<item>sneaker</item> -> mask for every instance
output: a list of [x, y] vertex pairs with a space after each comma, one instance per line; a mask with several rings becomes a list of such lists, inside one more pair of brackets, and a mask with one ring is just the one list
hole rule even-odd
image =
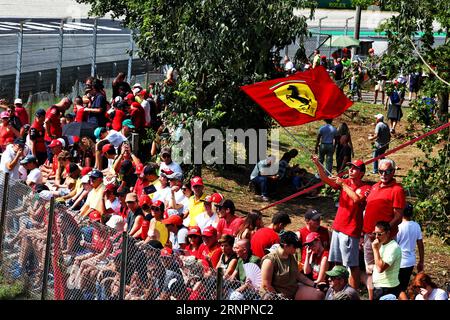
[[261, 200], [265, 202], [266, 202], [270, 201], [268, 197], [265, 196], [261, 196]]

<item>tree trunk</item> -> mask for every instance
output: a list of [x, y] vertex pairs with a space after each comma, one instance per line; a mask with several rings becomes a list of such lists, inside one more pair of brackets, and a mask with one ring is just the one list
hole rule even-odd
[[449, 98], [449, 91], [447, 88], [445, 91], [440, 93], [439, 96], [439, 107], [440, 113], [442, 117], [443, 121], [447, 122], [448, 118]]

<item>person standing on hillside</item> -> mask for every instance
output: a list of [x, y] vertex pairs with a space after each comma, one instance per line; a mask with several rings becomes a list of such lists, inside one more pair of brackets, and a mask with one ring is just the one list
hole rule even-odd
[[315, 151], [316, 154], [319, 153], [319, 161], [323, 164], [326, 156], [327, 157], [326, 162], [326, 166], [327, 174], [331, 174], [333, 165], [333, 156], [335, 149], [336, 144], [335, 139], [337, 135], [337, 130], [332, 124], [332, 119], [325, 119], [326, 124], [321, 126], [319, 129], [316, 142]]
[[331, 240], [329, 261], [349, 267], [351, 272], [350, 280], [350, 284], [355, 290], [359, 289], [360, 270], [359, 269], [359, 242], [362, 230], [363, 222], [363, 213], [365, 206], [366, 194], [370, 187], [362, 181], [366, 168], [363, 160], [355, 160], [350, 163], [349, 178], [345, 179], [338, 178], [332, 179], [326, 175], [323, 168], [318, 162], [318, 158], [315, 154], [312, 159], [318, 169], [322, 181], [331, 186], [333, 189], [341, 191], [339, 199], [339, 207], [334, 220]]
[[[391, 138], [391, 136], [388, 125], [384, 121], [384, 117], [382, 114], [378, 114], [374, 117], [376, 117], [375, 135], [369, 134], [368, 140], [371, 141], [375, 140], [374, 146], [373, 157], [376, 157], [380, 155], [384, 154], [389, 147], [389, 143]], [[373, 174], [378, 174], [378, 159], [373, 164]]]

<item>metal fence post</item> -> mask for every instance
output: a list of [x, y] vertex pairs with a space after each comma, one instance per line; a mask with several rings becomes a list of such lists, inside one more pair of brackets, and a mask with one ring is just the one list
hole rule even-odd
[[97, 32], [98, 18], [95, 18], [94, 22], [93, 35], [93, 48], [91, 66], [91, 76], [94, 77], [95, 77], [96, 71], [96, 63], [97, 45]]
[[127, 232], [123, 232], [122, 237], [123, 238], [122, 243], [122, 255], [121, 268], [120, 281], [119, 300], [124, 300], [125, 294], [126, 281], [127, 265], [128, 244], [128, 237]]
[[58, 96], [60, 95], [61, 79], [61, 75], [63, 56], [63, 48], [64, 32], [64, 28], [63, 30], [64, 24], [64, 20], [62, 19], [61, 21], [59, 33], [59, 59], [57, 67], [56, 89], [56, 95]]
[[50, 206], [48, 218], [48, 222], [47, 239], [45, 253], [45, 261], [43, 274], [42, 287], [41, 296], [41, 300], [46, 300], [47, 296], [48, 276], [50, 264], [51, 252], [52, 238], [52, 234], [54, 215], [55, 203], [55, 199], [53, 196], [50, 201]]
[[131, 84], [131, 75], [132, 69], [133, 51], [134, 47], [133, 38], [133, 31], [132, 29], [130, 33], [129, 52], [128, 66], [127, 73], [127, 82]]
[[0, 265], [2, 265], [3, 261], [3, 244], [4, 230], [6, 218], [7, 202], [8, 198], [9, 182], [9, 174], [8, 172], [4, 172], [4, 184], [3, 189], [2, 202], [0, 220]]
[[20, 83], [20, 79], [22, 64], [22, 59], [23, 39], [23, 22], [21, 22], [20, 25], [20, 29], [18, 33], [18, 48], [17, 52], [16, 69], [15, 91], [15, 98], [19, 98]]
[[223, 267], [222, 269], [221, 267], [217, 269], [217, 281], [216, 296], [217, 300], [222, 300], [223, 298]]
[[322, 26], [322, 20], [326, 19], [327, 18], [329, 17], [327, 16], [323, 17], [319, 19], [319, 24], [318, 29], [319, 27], [319, 32], [317, 38], [316, 50], [318, 47], [319, 49], [320, 43], [321, 30]]

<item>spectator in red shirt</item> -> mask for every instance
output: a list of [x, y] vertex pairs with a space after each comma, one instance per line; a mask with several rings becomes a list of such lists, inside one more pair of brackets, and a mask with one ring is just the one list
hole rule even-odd
[[152, 188], [149, 187], [155, 183], [158, 179], [158, 174], [157, 176], [156, 170], [159, 166], [155, 163], [151, 163], [143, 167], [142, 171], [140, 171], [141, 164], [136, 165], [136, 174], [139, 175], [134, 187], [133, 190], [138, 196], [144, 195], [148, 195], [152, 194], [156, 191], [156, 187]]
[[47, 150], [44, 138], [45, 134], [44, 122], [46, 113], [44, 109], [38, 109], [35, 114], [35, 118], [32, 125], [31, 125], [29, 133], [29, 137], [31, 142], [31, 150], [38, 160], [38, 164], [41, 165], [44, 163], [47, 158]]
[[[48, 147], [52, 140], [62, 137], [62, 128], [60, 118], [64, 113], [70, 106], [72, 102], [69, 97], [64, 97], [60, 102], [52, 106], [47, 110], [44, 123], [45, 131], [45, 136], [44, 138]], [[51, 149], [47, 147], [47, 159], [52, 162], [53, 155]]]
[[18, 138], [20, 135], [19, 131], [14, 128], [10, 123], [10, 115], [7, 111], [3, 111], [0, 116], [1, 117], [0, 130], [0, 152], [4, 152], [6, 150], [6, 146], [11, 143], [16, 139], [14, 138]]
[[18, 117], [20, 121], [22, 126], [23, 126], [30, 123], [29, 121], [29, 117], [27, 112], [23, 106], [22, 99], [18, 98], [14, 100], [15, 109], [15, 113], [17, 117]]
[[221, 248], [217, 240], [217, 231], [214, 227], [210, 226], [204, 229], [202, 235], [203, 244], [199, 247], [200, 254], [202, 257], [202, 262], [205, 267], [209, 266], [211, 268], [215, 268], [220, 260], [220, 257], [222, 253]]
[[111, 125], [112, 129], [116, 131], [121, 131], [123, 122], [126, 118], [126, 113], [128, 106], [128, 104], [124, 101], [119, 101], [114, 108], [114, 112], [113, 110], [109, 115], [110, 120], [112, 120]]
[[359, 266], [359, 241], [361, 236], [363, 221], [363, 212], [365, 207], [366, 193], [370, 190], [370, 186], [366, 184], [362, 181], [366, 168], [363, 160], [356, 160], [346, 165], [350, 165], [349, 174], [349, 178], [345, 179], [335, 178], [328, 177], [319, 162], [317, 156], [313, 156], [312, 159], [316, 165], [322, 181], [326, 183], [336, 190], [341, 190], [339, 201], [339, 207], [335, 217], [330, 247], [330, 261], [350, 268], [351, 272], [351, 276], [349, 280], [350, 286], [357, 290], [359, 289], [359, 281], [360, 277]]
[[372, 243], [375, 239], [372, 233], [375, 228], [376, 222], [381, 221], [388, 222], [391, 227], [391, 236], [395, 237], [398, 231], [398, 225], [402, 222], [403, 212], [406, 205], [406, 199], [404, 190], [402, 186], [396, 182], [394, 178], [396, 165], [394, 161], [390, 159], [380, 159], [378, 174], [380, 175], [380, 181], [373, 185], [367, 198], [367, 203], [363, 222], [364, 244], [364, 256], [366, 267], [366, 272], [368, 276], [367, 283], [369, 294], [369, 300], [373, 299], [373, 292], [372, 275], [373, 267], [375, 263], [373, 254]]
[[[306, 226], [302, 228], [296, 232], [302, 244], [305, 243], [307, 235], [312, 232], [316, 232], [319, 233], [322, 244], [325, 249], [329, 251], [330, 239], [330, 234], [328, 229], [320, 225], [321, 219], [321, 214], [317, 210], [313, 209], [308, 209], [305, 214], [305, 218]], [[306, 255], [306, 248], [307, 247], [303, 246], [302, 251], [302, 255], [301, 262], [304, 263]]]
[[271, 223], [268, 227], [264, 227], [256, 231], [251, 238], [251, 249], [254, 255], [260, 258], [266, 255], [269, 248], [273, 245], [279, 243], [279, 234], [287, 225], [291, 223], [291, 219], [287, 213], [278, 212], [274, 214], [272, 218]]
[[219, 221], [217, 227], [217, 234], [219, 238], [225, 234], [233, 235], [231, 236], [235, 237], [240, 227], [244, 222], [242, 218], [235, 216], [235, 206], [233, 200], [227, 199], [221, 204], [215, 204], [216, 211], [219, 217]]
[[326, 284], [326, 271], [328, 271], [329, 265], [328, 261], [329, 251], [324, 249], [320, 240], [320, 235], [316, 232], [310, 232], [306, 238], [304, 245], [306, 248], [306, 254], [305, 261], [303, 266], [303, 270], [304, 274], [314, 281], [317, 284], [321, 283]]
[[188, 231], [187, 238], [189, 243], [187, 247], [185, 248], [186, 252], [186, 256], [187, 255], [193, 256], [198, 259], [202, 259], [202, 253], [200, 250], [202, 243], [202, 236], [200, 228], [197, 226], [193, 226], [188, 229]]

